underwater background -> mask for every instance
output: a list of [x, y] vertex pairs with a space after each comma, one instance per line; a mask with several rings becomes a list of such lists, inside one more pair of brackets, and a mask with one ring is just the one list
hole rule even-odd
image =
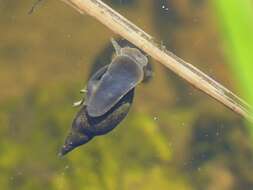
[[[253, 189], [253, 156], [252, 141], [248, 128], [242, 118], [190, 85], [160, 64], [149, 58], [154, 70], [154, 76], [149, 82], [138, 86], [135, 91], [135, 98], [129, 114], [118, 127], [108, 134], [94, 139], [61, 158], [57, 156], [71, 125], [73, 119], [79, 108], [73, 108], [71, 104], [81, 98], [79, 90], [85, 87], [86, 83], [98, 64], [108, 64], [111, 59], [111, 49], [110, 37], [121, 39], [88, 15], [82, 15], [59, 1], [43, 1], [32, 15], [27, 14], [33, 4], [33, 0], [21, 1], [0, 0], [0, 189], [5, 190], [67, 190], [71, 189], [96, 190], [150, 190], [157, 189], [198, 190], [222, 190]], [[217, 16], [211, 0], [103, 0], [108, 4], [153, 36], [175, 54], [194, 65], [233, 91], [240, 95], [238, 82], [228, 63]]]

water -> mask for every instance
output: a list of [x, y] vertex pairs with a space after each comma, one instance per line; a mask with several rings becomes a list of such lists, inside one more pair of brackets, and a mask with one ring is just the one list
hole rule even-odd
[[[53, 189], [173, 189], [185, 190], [206, 189], [253, 189], [252, 170], [252, 154], [251, 141], [242, 119], [226, 108], [192, 87], [163, 66], [150, 59], [155, 71], [152, 79], [136, 88], [134, 101], [129, 113], [120, 125], [108, 134], [94, 138], [88, 143], [70, 153], [61, 159], [57, 155], [75, 115], [79, 108], [73, 108], [71, 104], [80, 98], [79, 90], [84, 88], [90, 75], [99, 65], [109, 63], [113, 56], [110, 38], [115, 35], [95, 20], [86, 15], [81, 15], [59, 1], [46, 1], [39, 5], [31, 16], [27, 14], [34, 1], [15, 1], [1, 0], [0, 5], [0, 89], [0, 189], [10, 190], [17, 189]], [[236, 84], [224, 59], [218, 24], [209, 1], [171, 0], [147, 0], [115, 1], [107, 0], [105, 1], [158, 40], [171, 51], [211, 75], [230, 89], [236, 89]]]

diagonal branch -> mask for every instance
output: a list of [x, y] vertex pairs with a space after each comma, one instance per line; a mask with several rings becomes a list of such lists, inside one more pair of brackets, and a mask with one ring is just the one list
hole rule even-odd
[[194, 86], [220, 102], [233, 111], [239, 114], [248, 120], [253, 121], [253, 117], [252, 115], [250, 106], [243, 100], [237, 96], [229, 90], [192, 65], [186, 62], [167, 50], [162, 46], [158, 43], [155, 43], [153, 38], [145, 32], [118, 13], [100, 0], [61, 0], [77, 10], [81, 13], [86, 13], [90, 15], [98, 20], [105, 25], [114, 32], [120, 35], [144, 51], [156, 60], [167, 67], [173, 71], [178, 75], [190, 83]]

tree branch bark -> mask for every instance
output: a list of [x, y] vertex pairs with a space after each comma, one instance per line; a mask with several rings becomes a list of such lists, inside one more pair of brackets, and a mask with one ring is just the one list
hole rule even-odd
[[125, 18], [117, 12], [107, 5], [100, 0], [60, 0], [74, 8], [81, 13], [86, 13], [91, 16], [95, 18], [114, 32], [120, 35], [144, 51], [156, 60], [165, 66], [173, 71], [178, 75], [187, 81], [195, 87], [199, 89], [223, 104], [232, 110], [250, 121], [253, 121], [253, 117], [252, 115], [251, 108], [248, 103], [247, 103], [229, 90], [189, 63], [183, 60], [172, 53], [158, 43], [156, 43], [152, 37], [144, 31]]

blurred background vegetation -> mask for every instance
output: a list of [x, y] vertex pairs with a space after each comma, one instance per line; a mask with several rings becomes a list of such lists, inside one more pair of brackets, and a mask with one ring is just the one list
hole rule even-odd
[[[253, 82], [253, 56], [252, 52], [253, 46], [253, 35], [252, 37], [253, 29], [253, 10], [252, 12], [253, 5], [251, 0], [245, 0], [241, 1], [233, 0], [228, 1], [224, 0], [220, 1], [219, 0], [215, 0], [214, 3], [222, 30], [223, 39], [224, 43], [228, 61], [239, 83], [244, 96], [251, 105], [253, 105], [253, 90], [252, 86]], [[252, 123], [248, 125], [251, 133], [251, 137], [253, 140], [253, 127]]]
[[[59, 1], [44, 1], [31, 16], [27, 14], [34, 1], [18, 1], [0, 0], [0, 7], [0, 125], [0, 189], [9, 190], [38, 190], [42, 189], [55, 190], [83, 189], [95, 190], [99, 189], [112, 190], [130, 189], [137, 190], [169, 189], [186, 190], [224, 190], [253, 189], [253, 152], [249, 129], [242, 119], [220, 104], [192, 87], [167, 69], [151, 60], [155, 72], [154, 77], [148, 84], [140, 85], [136, 91], [134, 103], [128, 116], [117, 128], [107, 135], [96, 138], [63, 158], [57, 157], [58, 151], [64, 140], [77, 109], [72, 107], [72, 103], [80, 98], [79, 90], [84, 87], [90, 74], [98, 62], [104, 63], [111, 55], [107, 53], [110, 37], [115, 35], [89, 16], [83, 16]], [[238, 94], [251, 99], [253, 94], [250, 88], [252, 83], [252, 56], [250, 52], [252, 45], [252, 23], [251, 16], [252, 4], [235, 4], [236, 1], [223, 1], [182, 0], [104, 0], [109, 4], [146, 31], [165, 44], [167, 48], [180, 57], [193, 64]], [[244, 30], [240, 24], [249, 27]]]

